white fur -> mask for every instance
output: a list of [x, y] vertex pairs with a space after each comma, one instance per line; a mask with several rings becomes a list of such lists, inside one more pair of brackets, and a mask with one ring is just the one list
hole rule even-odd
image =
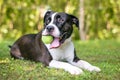
[[73, 55], [74, 51], [74, 47], [72, 41], [71, 43], [71, 38], [67, 39], [64, 43], [65, 44], [63, 44], [58, 48], [50, 49], [50, 44], [48, 44], [46, 45], [50, 52], [52, 57], [53, 57], [54, 60], [58, 60], [62, 61], [60, 60], [68, 61], [72, 61], [74, 57], [74, 53]]
[[[49, 66], [51, 67], [64, 69], [64, 70], [69, 72], [70, 73], [76, 75], [81, 74], [84, 72], [80, 69], [84, 69], [90, 71], [90, 72], [94, 71], [99, 72], [100, 70], [101, 69], [95, 66], [93, 66], [87, 62], [82, 60], [80, 60], [77, 62], [73, 62], [74, 56], [74, 46], [72, 42], [71, 43], [71, 38], [70, 38], [68, 39], [63, 43], [65, 44], [62, 44], [59, 48], [51, 49], [50, 50], [49, 45], [50, 44], [46, 45], [49, 50], [51, 55], [53, 59], [50, 63]], [[69, 63], [64, 62], [62, 61], [66, 61]]]
[[101, 71], [100, 68], [97, 67], [92, 65], [89, 63], [83, 60], [79, 60], [78, 62], [70, 62], [71, 64], [80, 68], [83, 69], [87, 70], [91, 72], [96, 71], [97, 72]]
[[75, 66], [65, 62], [61, 62], [64, 61], [68, 61], [66, 62], [71, 61], [72, 61], [74, 57], [74, 53], [73, 55], [74, 51], [74, 47], [72, 41], [71, 43], [71, 38], [67, 39], [64, 43], [65, 44], [63, 44], [58, 48], [54, 49], [50, 49], [49, 47], [49, 43], [47, 46], [50, 52], [53, 59], [50, 63], [49, 66], [51, 67], [64, 69], [64, 70], [69, 72], [70, 73], [76, 75], [84, 73], [83, 72], [81, 69]]
[[55, 60], [52, 60], [49, 65], [51, 67], [63, 69], [66, 71], [68, 71], [70, 73], [76, 75], [84, 73], [83, 72], [81, 69], [68, 63]]

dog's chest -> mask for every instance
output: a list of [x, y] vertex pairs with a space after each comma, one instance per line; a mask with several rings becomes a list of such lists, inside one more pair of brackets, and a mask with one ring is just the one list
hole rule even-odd
[[49, 49], [49, 44], [46, 45], [49, 50], [51, 55], [54, 60], [62, 60], [69, 61], [73, 60], [74, 56], [74, 46], [72, 42], [68, 42], [70, 43], [66, 43], [62, 44], [59, 48], [51, 49]]

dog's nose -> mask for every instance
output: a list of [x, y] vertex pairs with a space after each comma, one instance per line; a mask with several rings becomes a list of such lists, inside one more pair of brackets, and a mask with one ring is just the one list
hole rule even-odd
[[49, 31], [47, 32], [52, 32], [54, 29], [54, 27], [52, 26], [47, 26], [47, 28], [45, 28]]

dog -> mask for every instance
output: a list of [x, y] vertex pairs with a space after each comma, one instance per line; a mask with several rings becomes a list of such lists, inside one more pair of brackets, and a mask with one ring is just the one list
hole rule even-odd
[[51, 56], [52, 56], [52, 59], [49, 64], [50, 67], [58, 68], [63, 69], [66, 71], [67, 71], [72, 74], [76, 75], [81, 74], [83, 73], [82, 69], [83, 69], [87, 70], [91, 72], [96, 71], [94, 72], [98, 72], [102, 71], [98, 67], [94, 66], [87, 62], [78, 58], [76, 54], [75, 48], [72, 41], [71, 42], [71, 37], [73, 30], [73, 24], [74, 26], [74, 23], [79, 30], [79, 22], [78, 18], [72, 15], [62, 12], [47, 11], [44, 17], [44, 28], [42, 34], [43, 35], [51, 35], [53, 37], [53, 41], [49, 44], [46, 44], [47, 47], [49, 51]]
[[36, 62], [40, 62], [44, 64], [44, 66], [49, 66], [49, 64], [52, 59], [52, 58], [47, 48], [43, 42], [42, 41], [42, 31], [36, 34], [30, 34], [24, 35], [17, 40], [12, 46], [8, 46], [10, 47], [10, 54], [12, 58], [17, 59], [24, 59], [31, 60]]
[[[45, 14], [44, 19], [44, 26], [43, 30], [36, 34], [28, 34], [21, 37], [11, 46], [9, 46], [10, 48], [10, 53], [11, 57], [15, 58], [16, 59], [27, 59], [32, 60], [34, 61], [43, 63], [45, 66], [49, 66], [50, 68], [54, 68], [63, 69], [74, 75], [78, 75], [83, 73], [82, 69], [83, 69], [87, 70], [91, 72], [95, 71], [97, 72], [101, 71], [99, 67], [94, 66], [87, 62], [78, 58], [76, 54], [76, 52], [73, 44], [71, 40], [71, 36], [73, 31], [73, 27], [74, 23], [79, 29], [79, 20], [75, 16], [62, 12], [47, 11]], [[53, 41], [49, 44], [44, 44], [41, 39], [42, 35], [46, 35], [45, 36], [49, 35], [53, 37]]]

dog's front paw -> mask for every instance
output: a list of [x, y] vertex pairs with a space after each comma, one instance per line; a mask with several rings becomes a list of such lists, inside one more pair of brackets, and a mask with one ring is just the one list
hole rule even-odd
[[83, 71], [77, 67], [73, 67], [75, 66], [71, 67], [70, 67], [65, 70], [67, 71], [71, 74], [74, 75], [78, 75], [83, 73]]
[[91, 72], [95, 72], [93, 71], [97, 72], [100, 72], [102, 70], [100, 68], [95, 66], [92, 66], [87, 69]]

